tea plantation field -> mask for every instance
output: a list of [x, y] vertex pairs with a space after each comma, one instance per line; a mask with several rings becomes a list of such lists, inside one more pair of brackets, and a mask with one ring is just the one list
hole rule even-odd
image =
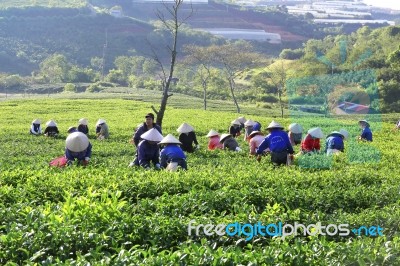
[[[150, 103], [119, 99], [58, 99], [37, 98], [0, 101], [0, 265], [254, 265], [400, 265], [400, 186], [399, 167], [400, 133], [391, 131], [393, 124], [380, 121], [380, 117], [370, 117], [374, 138], [374, 143], [356, 143], [355, 138], [359, 132], [356, 120], [312, 117], [296, 119], [305, 128], [320, 126], [325, 134], [344, 127], [353, 135], [346, 143], [346, 153], [333, 158], [322, 155], [298, 158], [293, 166], [273, 168], [266, 156], [260, 163], [248, 156], [248, 148], [240, 137], [241, 153], [206, 150], [207, 140], [205, 136], [211, 128], [224, 133], [237, 114], [226, 111], [168, 108], [163, 126], [164, 135], [171, 133], [177, 136], [176, 128], [183, 122], [193, 124], [200, 142], [200, 150], [188, 155], [188, 172], [147, 171], [127, 167], [134, 154], [134, 147], [128, 143], [136, 126], [150, 110]], [[194, 235], [195, 230], [188, 236], [188, 225], [192, 219], [194, 225], [205, 224], [256, 223], [311, 224], [349, 224], [349, 229], [373, 226], [383, 228], [382, 235], [351, 232], [348, 236], [328, 235], [274, 237], [258, 235], [247, 241], [245, 236]], [[72, 166], [64, 169], [48, 167], [49, 161], [63, 154], [67, 129], [83, 117], [88, 118], [93, 149], [92, 160], [87, 168]], [[28, 135], [31, 120], [39, 117], [43, 122], [55, 118], [62, 135], [55, 139]], [[110, 129], [110, 140], [99, 142], [94, 137], [95, 123], [100, 118], [106, 119]], [[270, 122], [272, 117], [245, 114], [246, 118], [260, 121], [264, 129]], [[287, 127], [294, 119], [275, 119]]]

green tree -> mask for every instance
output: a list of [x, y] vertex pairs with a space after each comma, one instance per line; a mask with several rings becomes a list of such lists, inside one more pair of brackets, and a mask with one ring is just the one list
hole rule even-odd
[[63, 82], [67, 81], [69, 72], [71, 68], [71, 66], [68, 62], [65, 56], [60, 54], [53, 54], [40, 63], [40, 75], [44, 77], [46, 81], [50, 82], [51, 83]]

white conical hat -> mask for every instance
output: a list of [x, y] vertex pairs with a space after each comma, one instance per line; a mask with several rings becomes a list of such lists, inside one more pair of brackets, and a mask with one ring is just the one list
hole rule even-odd
[[74, 132], [69, 135], [66, 140], [66, 148], [71, 151], [74, 152], [81, 152], [85, 150], [89, 145], [89, 141], [88, 137], [84, 134], [80, 132]]
[[36, 119], [32, 121], [32, 124], [41, 124], [41, 123], [40, 119]]
[[348, 131], [344, 129], [340, 129], [339, 131], [344, 137], [344, 139], [348, 139], [349, 137], [350, 136]]
[[240, 121], [237, 119], [236, 119], [232, 121], [231, 124], [232, 125], [241, 125]]
[[145, 140], [157, 142], [160, 142], [163, 138], [163, 137], [156, 128], [153, 128], [149, 130], [141, 135], [141, 138]]
[[274, 121], [273, 121], [268, 125], [267, 129], [276, 128], [284, 129], [283, 128], [285, 127], [282, 127], [278, 122]]
[[181, 124], [179, 128], [178, 127], [177, 132], [182, 133], [188, 133], [194, 131], [194, 128], [190, 125], [186, 123], [182, 123], [184, 124]]
[[160, 144], [180, 144], [182, 143], [171, 134], [168, 134], [167, 136], [162, 139], [159, 143]]
[[82, 118], [77, 122], [82, 125], [86, 125], [87, 127], [88, 123], [88, 120], [86, 118]]
[[100, 126], [98, 125], [102, 124], [107, 122], [103, 119], [99, 119], [96, 124], [96, 126]]
[[244, 124], [246, 122], [246, 118], [244, 117], [240, 117], [236, 119], [242, 124]]
[[207, 135], [206, 137], [210, 137], [217, 136], [220, 134], [218, 132], [212, 129], [211, 129]]
[[50, 120], [46, 122], [46, 126], [53, 127], [57, 127], [57, 124], [54, 122], [56, 121]]
[[303, 128], [301, 127], [302, 126], [296, 123], [293, 123], [289, 125], [289, 131], [291, 131], [293, 133], [298, 134], [303, 132]]
[[255, 124], [256, 123], [252, 120], [251, 119], [247, 120], [244, 124], [246, 127], [250, 126], [254, 126]]
[[342, 132], [337, 131], [333, 131], [326, 137], [328, 137], [334, 134], [338, 134], [342, 136], [343, 136], [343, 139], [345, 137]]
[[220, 143], [222, 143], [227, 137], [232, 136], [231, 134], [222, 134], [220, 139]]
[[322, 128], [317, 127], [309, 129], [307, 133], [311, 135], [312, 137], [321, 139], [324, 138], [324, 135], [321, 129]]
[[256, 134], [260, 134], [263, 132], [259, 131], [255, 130], [257, 131], [252, 131], [249, 135], [250, 138], [254, 137]]
[[368, 121], [366, 120], [359, 120], [359, 124], [361, 122], [367, 123], [366, 124], [369, 128], [370, 125]]

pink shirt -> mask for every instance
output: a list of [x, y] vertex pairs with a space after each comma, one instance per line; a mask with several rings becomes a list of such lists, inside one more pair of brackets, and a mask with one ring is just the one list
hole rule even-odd
[[208, 145], [208, 149], [211, 150], [218, 149], [222, 149], [222, 144], [218, 141], [220, 141], [220, 137], [218, 135], [216, 136], [210, 137], [210, 139]]
[[258, 148], [261, 143], [265, 138], [265, 137], [261, 135], [257, 135], [255, 136], [251, 139], [249, 143], [250, 147], [250, 154], [254, 155], [255, 153], [256, 155], [256, 148]]

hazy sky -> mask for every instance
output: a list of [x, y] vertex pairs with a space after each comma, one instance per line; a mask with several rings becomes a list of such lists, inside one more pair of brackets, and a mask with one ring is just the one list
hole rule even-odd
[[391, 8], [396, 10], [400, 10], [400, 1], [398, 0], [364, 0], [364, 1], [366, 4], [380, 7], [384, 7]]

